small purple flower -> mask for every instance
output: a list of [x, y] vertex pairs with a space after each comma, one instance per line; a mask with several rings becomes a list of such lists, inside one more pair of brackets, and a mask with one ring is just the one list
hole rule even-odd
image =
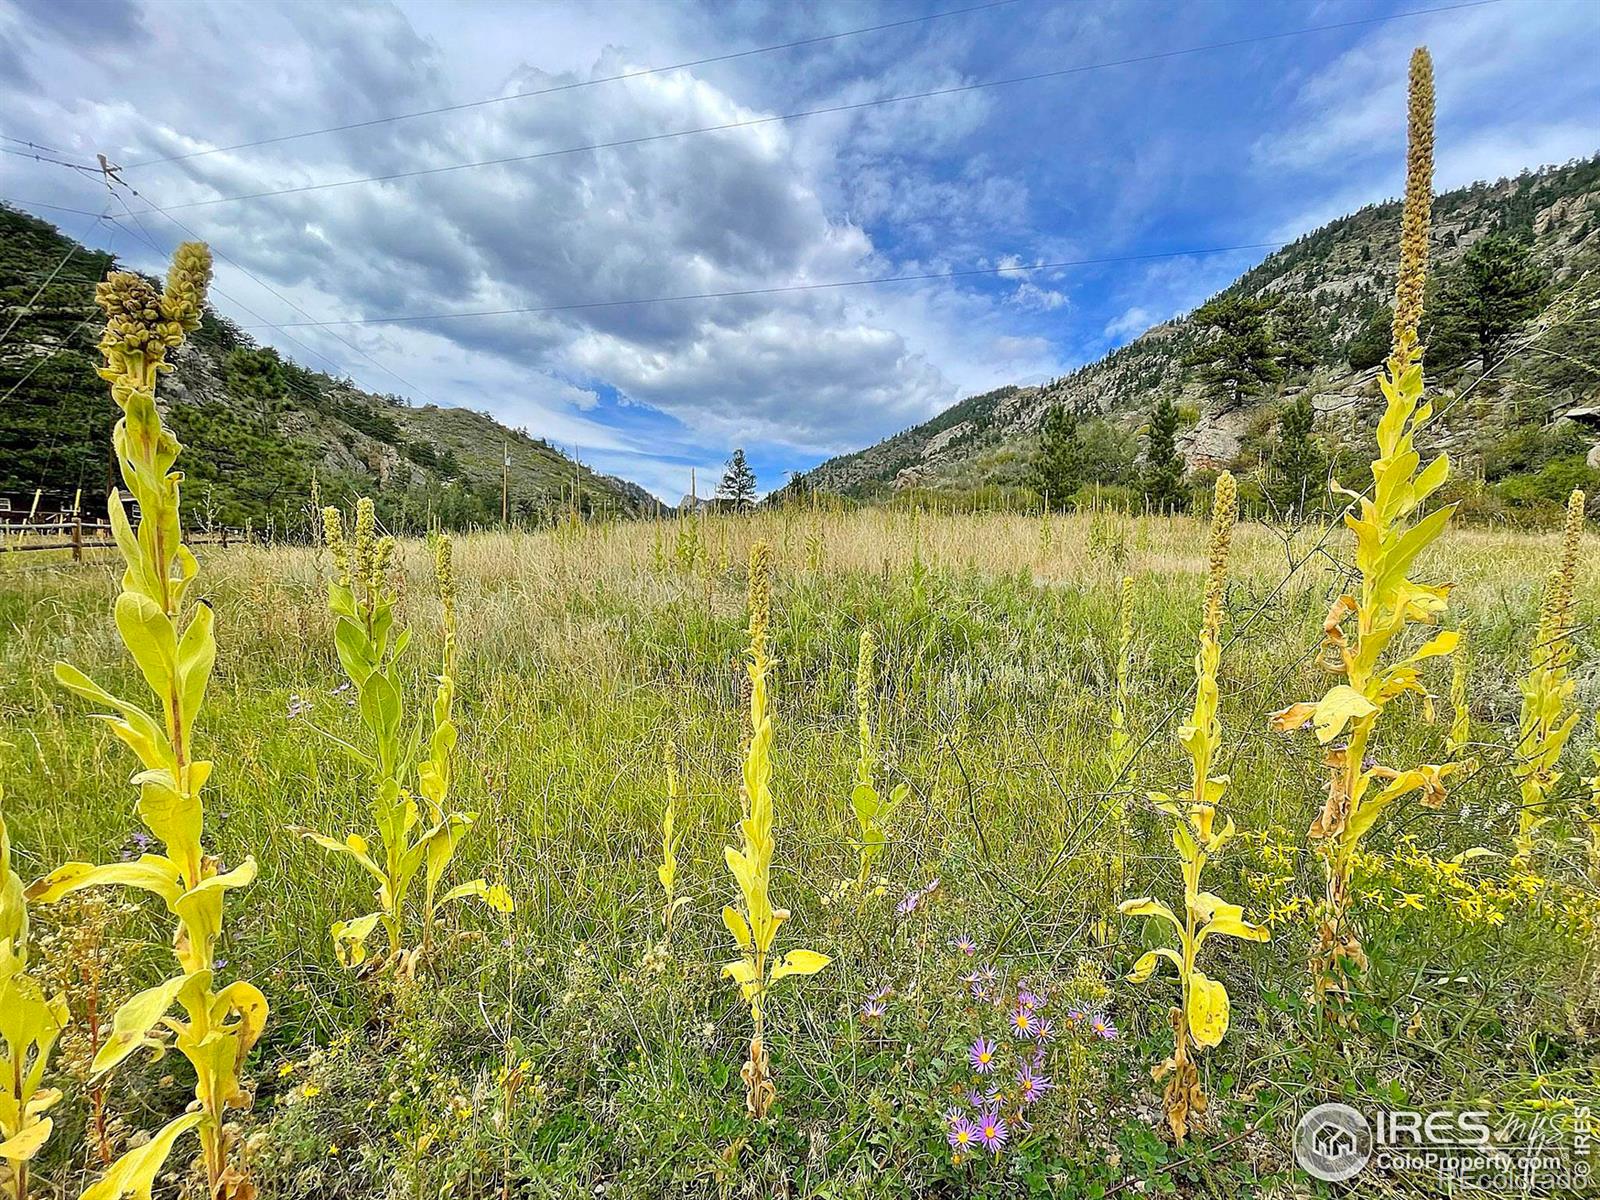
[[883, 1001], [878, 999], [869, 999], [861, 1005], [860, 1014], [862, 1020], [869, 1023], [882, 1021], [886, 1014], [886, 1007]]
[[991, 1108], [980, 1114], [976, 1123], [980, 1140], [984, 1148], [998, 1155], [1008, 1138], [1008, 1129], [1006, 1123], [999, 1113], [997, 1109]]
[[871, 1001], [885, 1001], [892, 995], [892, 988], [888, 985], [884, 985], [870, 994], [867, 998]]
[[948, 1134], [948, 1140], [952, 1148], [959, 1153], [970, 1151], [976, 1147], [980, 1135], [978, 1127], [966, 1117], [961, 1116], [951, 1122]]
[[120, 857], [125, 861], [130, 861], [134, 858], [147, 852], [154, 843], [154, 838], [142, 830], [137, 830], [131, 834], [129, 839], [131, 846], [124, 849]]
[[1018, 997], [1018, 1005], [1031, 1011], [1035, 1011], [1044, 1005], [1043, 999], [1037, 994], [1029, 989], [1025, 983], [1019, 986]]
[[1031, 1039], [1037, 1037], [1037, 1029], [1039, 1022], [1032, 1009], [1019, 1005], [1011, 1015], [1009, 1023], [1014, 1036], [1020, 1039]]
[[980, 1074], [989, 1074], [995, 1069], [996, 1042], [980, 1037], [975, 1040], [969, 1052], [969, 1059], [973, 1069]]
[[967, 935], [962, 935], [953, 940], [952, 945], [957, 951], [969, 957], [975, 955], [977, 949], [977, 945], [974, 939]]
[[1119, 1035], [1118, 1031], [1107, 1015], [1101, 1013], [1091, 1018], [1090, 1027], [1095, 1034], [1105, 1040], [1116, 1040]]
[[903, 899], [896, 906], [896, 915], [907, 916], [915, 912], [921, 900], [921, 892], [913, 891], [907, 893]]
[[1084, 1014], [1079, 1008], [1072, 1008], [1068, 1010], [1067, 1017], [1068, 1021], [1075, 1025], [1081, 1023], [1084, 1019]]
[[1020, 1091], [1020, 1100], [1023, 1105], [1030, 1105], [1038, 1101], [1046, 1091], [1050, 1090], [1054, 1085], [1047, 1076], [1037, 1073], [1033, 1067], [1024, 1066], [1018, 1074], [1017, 1078]]
[[1052, 1040], [1055, 1035], [1053, 1023], [1048, 1019], [1041, 1019], [1036, 1022], [1034, 1037], [1041, 1047]]

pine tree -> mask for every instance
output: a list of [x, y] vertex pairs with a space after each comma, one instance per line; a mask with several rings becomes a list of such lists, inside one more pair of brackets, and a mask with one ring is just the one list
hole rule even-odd
[[1273, 460], [1274, 476], [1273, 498], [1281, 512], [1298, 514], [1317, 505], [1322, 495], [1325, 461], [1322, 451], [1313, 436], [1314, 410], [1309, 396], [1303, 393], [1282, 408], [1279, 416], [1278, 437]]
[[1148, 421], [1143, 480], [1143, 493], [1150, 507], [1158, 511], [1174, 511], [1182, 507], [1185, 499], [1182, 483], [1186, 464], [1176, 448], [1176, 434], [1178, 426], [1178, 411], [1171, 397], [1164, 394], [1158, 400]]
[[1283, 373], [1277, 362], [1267, 314], [1272, 310], [1271, 299], [1225, 294], [1207, 302], [1194, 312], [1194, 322], [1202, 332], [1203, 342], [1187, 355], [1183, 365], [1199, 367], [1198, 376], [1215, 403], [1231, 409], [1239, 400], [1280, 379]]
[[1303, 295], [1291, 295], [1280, 302], [1272, 314], [1271, 330], [1277, 364], [1283, 374], [1294, 375], [1309, 372], [1321, 363], [1331, 348], [1326, 330], [1318, 320], [1315, 308]]
[[1052, 508], [1062, 510], [1068, 507], [1083, 481], [1083, 446], [1079, 436], [1077, 414], [1071, 409], [1058, 403], [1050, 408], [1042, 425], [1034, 468], [1034, 487]]
[[748, 465], [743, 448], [736, 448], [727, 463], [725, 473], [719, 486], [717, 496], [731, 507], [737, 509], [747, 508], [754, 503], [757, 484], [755, 473]]
[[1389, 351], [1392, 328], [1393, 310], [1388, 306], [1378, 306], [1368, 311], [1360, 328], [1347, 344], [1346, 351], [1347, 360], [1352, 370], [1359, 371], [1377, 366], [1383, 362]]
[[1537, 312], [1545, 277], [1526, 243], [1499, 231], [1480, 238], [1466, 251], [1457, 267], [1441, 282], [1427, 325], [1426, 338], [1430, 362], [1444, 370], [1477, 355], [1486, 365], [1495, 359], [1521, 323]]

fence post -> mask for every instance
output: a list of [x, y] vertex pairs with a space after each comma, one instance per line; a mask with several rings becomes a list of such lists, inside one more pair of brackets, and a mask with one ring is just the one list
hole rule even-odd
[[221, 545], [225, 550], [228, 546], [228, 527], [224, 526], [221, 529]]
[[75, 515], [73, 520], [72, 531], [72, 558], [74, 562], [82, 562], [83, 544], [82, 523], [81, 518]]

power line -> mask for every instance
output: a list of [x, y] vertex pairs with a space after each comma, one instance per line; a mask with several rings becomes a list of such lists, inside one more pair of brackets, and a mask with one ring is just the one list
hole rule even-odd
[[39, 208], [85, 216], [96, 217], [101, 215], [89, 210], [69, 207], [37, 201], [0, 197], [0, 202], [20, 210]]
[[1468, 0], [1457, 4], [1351, 20], [1113, 60], [879, 98], [837, 104], [710, 125], [537, 152], [430, 167], [191, 201], [169, 206], [173, 209], [187, 209], [362, 185], [425, 177], [488, 166], [510, 165], [594, 151], [629, 147], [709, 133], [721, 132], [971, 92], [1174, 58], [1188, 55], [1397, 20], [1469, 9], [1499, 3], [1503, 0]]
[[294, 322], [282, 327], [390, 324], [545, 313], [648, 304], [737, 298], [856, 287], [893, 283], [942, 280], [1055, 270], [1079, 267], [1258, 250], [1277, 250], [1287, 243], [1266, 242], [1066, 260], [1029, 265], [1016, 265], [871, 277], [859, 279], [792, 284], [712, 292], [471, 311], [402, 315], [317, 322]]
[[[16, 315], [4, 331], [0, 333], [0, 346], [4, 343], [20, 322], [23, 316], [38, 300], [48, 286], [56, 279], [82, 246], [83, 238], [88, 236], [89, 230], [85, 230], [84, 234], [78, 239], [70, 242], [65, 254], [39, 285], [32, 297], [24, 304], [19, 307]], [[109, 203], [106, 208], [98, 217], [95, 224], [105, 221], [109, 213]]]
[[13, 149], [6, 147], [0, 147], [0, 153], [7, 154], [43, 163], [65, 167], [98, 176], [102, 173], [98, 166], [76, 163], [57, 158], [47, 157], [39, 153]]
[[[71, 346], [72, 339], [95, 317], [92, 305], [89, 314], [67, 333], [50, 353], [37, 359], [27, 372], [22, 375], [0, 398], [0, 406], [5, 403], [45, 365]], [[120, 227], [113, 223], [113, 231], [107, 245], [113, 244]]]
[[[308, 311], [208, 242], [213, 255], [236, 269], [307, 320], [300, 325], [316, 326], [318, 322]], [[335, 333], [329, 335], [392, 377], [408, 389], [430, 403], [439, 404], [428, 393], [376, 359], [365, 350]], [[198, 233], [131, 185], [124, 183], [130, 192], [196, 240], [206, 240]], [[124, 208], [136, 223], [140, 215], [124, 203]], [[328, 362], [327, 355], [320, 355]]]
[[669, 72], [725, 62], [923, 23], [934, 20], [1009, 6], [1021, 0], [991, 0], [991, 2], [776, 44], [690, 60], [665, 66], [639, 69], [589, 80], [579, 81], [504, 95], [269, 137], [191, 152], [136, 161], [131, 166], [142, 167], [189, 160], [214, 154], [252, 148], [336, 132], [343, 132], [440, 114], [450, 113]]
[[27, 140], [0, 134], [0, 140], [8, 141], [36, 150], [41, 150], [53, 154], [61, 154], [65, 152], [52, 147]]

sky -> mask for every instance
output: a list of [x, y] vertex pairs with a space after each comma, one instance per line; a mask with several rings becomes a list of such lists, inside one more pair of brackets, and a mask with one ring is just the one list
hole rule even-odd
[[[139, 269], [158, 272], [175, 243], [200, 236], [218, 255], [213, 304], [265, 345], [376, 392], [485, 411], [675, 502], [696, 468], [703, 495], [735, 445], [745, 449], [764, 491], [831, 455], [868, 445], [979, 391], [1055, 378], [1191, 308], [1282, 243], [1402, 187], [1406, 58], [1417, 43], [1431, 47], [1438, 81], [1438, 188], [1444, 189], [1600, 151], [1600, 5], [1586, 0], [1503, 0], [1408, 16], [1452, 0], [1208, 0], [964, 0], [879, 2], [384, 0], [368, 3], [186, 0], [0, 0], [0, 138], [0, 195]], [[108, 156], [132, 191], [115, 196], [91, 173], [31, 159], [25, 141], [70, 164]]]

